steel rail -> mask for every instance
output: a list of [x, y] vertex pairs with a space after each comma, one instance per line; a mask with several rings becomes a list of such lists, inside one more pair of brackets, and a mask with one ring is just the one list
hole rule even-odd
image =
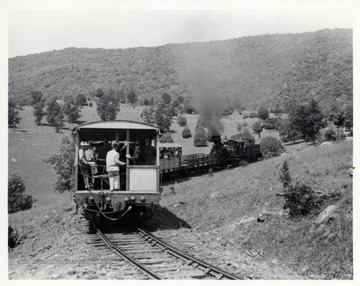
[[139, 268], [144, 272], [149, 275], [152, 279], [161, 280], [162, 278], [148, 269], [140, 263], [131, 257], [129, 256], [123, 251], [112, 243], [101, 231], [96, 228], [96, 233], [106, 245], [110, 248], [117, 254], [121, 256], [127, 260], [128, 261], [135, 265]]
[[198, 265], [193, 265], [197, 268], [200, 268], [201, 265], [201, 269], [206, 276], [208, 274], [213, 276], [219, 280], [225, 278], [232, 280], [243, 280], [247, 279], [238, 277], [219, 268], [186, 254], [178, 250], [164, 242], [163, 241], [142, 229], [138, 229], [139, 234], [146, 240], [152, 240], [153, 245], [158, 244], [166, 251], [171, 254], [177, 257], [186, 260], [189, 266], [194, 263]]

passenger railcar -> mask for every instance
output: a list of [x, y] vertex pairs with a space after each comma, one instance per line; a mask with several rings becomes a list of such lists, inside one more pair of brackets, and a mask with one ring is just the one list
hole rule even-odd
[[[98, 223], [105, 218], [112, 220], [119, 220], [126, 216], [144, 217], [150, 214], [152, 209], [158, 205], [160, 200], [159, 182], [160, 168], [160, 163], [158, 143], [160, 130], [153, 126], [143, 123], [128, 121], [109, 121], [105, 122], [95, 122], [85, 124], [75, 127], [72, 131], [75, 141], [76, 148], [75, 157], [75, 174], [76, 174], [74, 199], [77, 205], [82, 207], [86, 218]], [[120, 160], [126, 163], [125, 167], [120, 167], [120, 189], [111, 191], [109, 185], [109, 178], [106, 168], [106, 153], [111, 150], [111, 141], [115, 141], [119, 143]], [[94, 160], [97, 168], [97, 173], [91, 173], [83, 171], [84, 167], [79, 160], [79, 153], [81, 145], [90, 145], [90, 149], [95, 152]], [[137, 148], [142, 148], [146, 141], [154, 151], [145, 159], [137, 154], [135, 154]]]

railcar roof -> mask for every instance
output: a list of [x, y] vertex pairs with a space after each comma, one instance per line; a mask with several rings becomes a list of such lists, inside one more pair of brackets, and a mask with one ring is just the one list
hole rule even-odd
[[73, 133], [81, 129], [126, 129], [149, 130], [153, 130], [155, 131], [160, 129], [156, 127], [151, 125], [140, 122], [123, 120], [117, 120], [113, 121], [100, 121], [87, 123], [77, 126], [73, 129]]

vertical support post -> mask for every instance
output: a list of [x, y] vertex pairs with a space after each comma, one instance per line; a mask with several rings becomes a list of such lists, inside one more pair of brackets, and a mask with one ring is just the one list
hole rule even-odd
[[157, 192], [160, 192], [160, 158], [160, 152], [159, 148], [160, 148], [158, 143], [159, 141], [159, 132], [157, 131], [155, 136], [154, 139], [154, 145], [156, 152], [156, 174], [157, 172], [156, 188]]
[[78, 167], [79, 169], [79, 131], [77, 131], [75, 138], [75, 162], [74, 160], [75, 168], [75, 191], [79, 190], [78, 189], [79, 171]]
[[[126, 158], [126, 191], [129, 191], [130, 189], [130, 171], [129, 162], [130, 162], [128, 158]], [[126, 155], [130, 154], [129, 153], [130, 137], [130, 131], [128, 128], [126, 131], [126, 139], [127, 143], [126, 150]]]

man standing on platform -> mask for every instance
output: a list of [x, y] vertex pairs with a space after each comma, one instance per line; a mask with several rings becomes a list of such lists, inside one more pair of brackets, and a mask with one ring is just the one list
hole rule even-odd
[[120, 170], [119, 166], [123, 166], [127, 163], [125, 163], [119, 160], [119, 153], [116, 151], [118, 147], [118, 143], [116, 141], [112, 141], [111, 145], [112, 149], [112, 150], [107, 153], [106, 158], [106, 169], [108, 173], [109, 178], [110, 190], [112, 191], [116, 191], [120, 190]]

